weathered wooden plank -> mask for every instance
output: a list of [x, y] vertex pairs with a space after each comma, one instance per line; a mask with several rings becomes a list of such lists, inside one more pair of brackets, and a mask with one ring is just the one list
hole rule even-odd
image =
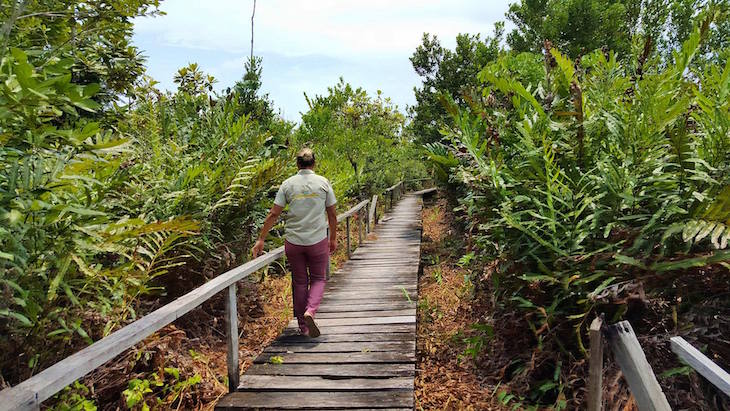
[[367, 267], [353, 267], [353, 269], [347, 272], [338, 271], [333, 274], [332, 281], [339, 281], [348, 279], [364, 281], [362, 280], [372, 279], [375, 281], [376, 279], [391, 278], [397, 276], [402, 276], [408, 278], [418, 273], [418, 269], [410, 266], [404, 266], [404, 268], [399, 268], [395, 267], [379, 269]]
[[409, 364], [295, 364], [270, 364], [253, 364], [247, 371], [247, 375], [280, 375], [303, 376], [346, 377], [393, 377], [397, 376], [414, 378], [415, 372], [415, 365], [411, 363]]
[[[378, 239], [375, 241], [383, 241], [382, 245], [380, 245], [376, 248], [371, 248], [366, 245], [359, 247], [353, 255], [362, 256], [368, 254], [382, 253], [387, 254], [391, 254], [402, 250], [407, 253], [412, 253], [416, 247], [420, 247], [416, 240], [411, 246], [403, 247], [402, 244], [396, 245], [389, 245], [382, 239]], [[409, 257], [413, 258], [413, 254]]]
[[313, 339], [311, 341], [298, 343], [282, 343], [276, 342], [265, 349], [264, 353], [271, 353], [290, 352], [294, 353], [315, 352], [319, 353], [338, 352], [388, 352], [411, 351], [415, 350], [415, 341], [387, 342], [319, 342]]
[[730, 374], [724, 370], [681, 337], [675, 336], [670, 339], [672, 351], [715, 386], [730, 397]]
[[[372, 317], [350, 318], [338, 318], [316, 319], [317, 327], [325, 327], [349, 325], [371, 325], [394, 324], [404, 324], [402, 323], [410, 324], [416, 322], [416, 316], [393, 316], [391, 317]], [[297, 320], [292, 320], [289, 324], [290, 327], [297, 327]]]
[[[390, 282], [370, 283], [364, 282], [347, 283], [346, 280], [330, 282], [327, 286], [326, 291], [349, 290], [361, 290], [365, 291], [369, 289], [378, 289], [399, 290], [402, 288], [409, 290], [416, 290], [417, 286], [416, 279], [409, 280], [405, 278], [399, 277], [402, 282]], [[414, 273], [413, 277], [415, 277]]]
[[406, 332], [392, 333], [384, 333], [374, 332], [372, 333], [365, 333], [327, 334], [321, 335], [315, 339], [309, 337], [296, 334], [284, 334], [275, 340], [275, 344], [292, 344], [313, 342], [364, 342], [368, 341], [375, 342], [402, 341], [415, 341], [415, 334]]
[[323, 303], [332, 303], [341, 304], [351, 302], [354, 304], [371, 303], [407, 302], [410, 297], [410, 301], [416, 301], [415, 296], [415, 292], [408, 292], [408, 290], [404, 293], [402, 292], [390, 295], [374, 295], [370, 292], [354, 296], [350, 295], [341, 295], [343, 292], [325, 294], [323, 298]]
[[[320, 306], [319, 312], [323, 312], [332, 311], [327, 307], [334, 306], [342, 306], [346, 305], [355, 306], [370, 305], [374, 307], [366, 310], [377, 310], [378, 306], [388, 305], [388, 308], [403, 309], [416, 307], [416, 300], [411, 296], [411, 303], [409, 303], [407, 298], [403, 294], [400, 296], [394, 296], [375, 298], [370, 297], [366, 298], [344, 298], [333, 295], [325, 295], [322, 306]], [[348, 309], [348, 311], [353, 311], [353, 309]]]
[[412, 304], [414, 307], [416, 303], [416, 299], [411, 297], [410, 303], [405, 297], [401, 298], [393, 297], [395, 298], [380, 298], [376, 299], [372, 298], [364, 298], [342, 299], [336, 299], [328, 300], [329, 297], [325, 296], [323, 299], [323, 305], [361, 305], [370, 304], [374, 305], [393, 304], [397, 304], [401, 305]]
[[263, 353], [254, 360], [254, 363], [266, 363], [270, 362], [272, 356], [277, 356], [282, 357], [284, 363], [320, 363], [335, 364], [358, 363], [406, 363], [415, 362], [415, 352], [349, 352], [345, 353]]
[[372, 259], [377, 260], [388, 260], [392, 259], [403, 260], [416, 260], [418, 256], [418, 253], [405, 249], [394, 249], [387, 251], [371, 251], [365, 252], [365, 251], [355, 254], [354, 252], [350, 261], [352, 263], [356, 263], [362, 260], [368, 260]]
[[388, 298], [392, 297], [405, 298], [406, 293], [412, 297], [410, 298], [415, 298], [415, 292], [408, 292], [408, 290], [383, 290], [379, 292], [377, 291], [345, 291], [346, 289], [335, 291], [326, 294], [329, 299], [369, 298]]
[[228, 394], [221, 399], [216, 406], [216, 410], [229, 411], [255, 408], [262, 409], [272, 408], [285, 409], [321, 409], [376, 408], [413, 408], [413, 390], [403, 390], [401, 391], [393, 391], [335, 392], [299, 392], [295, 394], [291, 392], [239, 392]]
[[360, 260], [355, 262], [351, 262], [343, 266], [343, 270], [360, 269], [364, 269], [373, 270], [378, 269], [385, 270], [389, 269], [394, 270], [403, 270], [413, 267], [412, 263], [418, 263], [417, 261], [401, 260], [396, 259], [388, 260], [380, 260], [371, 259], [367, 260]]
[[[413, 278], [411, 279], [401, 276], [389, 278], [384, 276], [380, 277], [374, 277], [370, 279], [364, 277], [358, 278], [343, 278], [339, 280], [328, 282], [327, 290], [341, 289], [345, 290], [352, 289], [362, 289], [371, 288], [380, 289], [389, 288], [393, 290], [400, 290], [401, 288], [412, 289], [417, 289], [417, 283], [416, 274], [408, 275]], [[367, 280], [380, 279], [380, 281], [369, 281]]]
[[380, 283], [374, 284], [360, 283], [348, 284], [336, 282], [330, 283], [327, 287], [325, 292], [352, 291], [370, 291], [381, 290], [394, 291], [392, 290], [402, 291], [402, 289], [406, 289], [406, 291], [417, 291], [417, 284], [413, 283], [416, 281], [404, 281], [400, 283]]
[[[320, 326], [320, 331], [324, 334], [348, 334], [371, 333], [411, 333], [415, 332], [415, 324], [405, 324], [366, 325], [354, 325], [332, 326]], [[291, 327], [289, 332], [297, 332], [297, 327]]]
[[615, 358], [619, 365], [640, 410], [649, 410], [672, 411], [651, 368], [629, 322], [622, 321], [614, 325], [607, 327], [607, 335]]
[[317, 376], [281, 376], [259, 375], [244, 375], [241, 379], [238, 391], [249, 391], [253, 390], [260, 391], [342, 391], [365, 390], [379, 390], [377, 391], [412, 389], [414, 383], [412, 377], [364, 378], [346, 378], [330, 379]]
[[336, 280], [336, 284], [350, 284], [363, 283], [367, 284], [374, 283], [386, 283], [401, 282], [403, 279], [396, 277], [391, 278], [387, 277], [383, 277], [361, 278], [354, 277], [352, 278], [340, 278]]
[[319, 312], [316, 316], [318, 320], [322, 319], [337, 318], [353, 318], [376, 317], [405, 316], [416, 316], [416, 308], [408, 308], [410, 309], [390, 310], [373, 311], [331, 312]]
[[237, 303], [236, 284], [234, 283], [227, 288], [225, 308], [226, 337], [227, 345], [227, 369], [229, 384], [229, 392], [233, 392], [238, 385], [240, 373], [239, 364], [239, 343], [238, 324]]
[[416, 304], [404, 301], [396, 304], [388, 303], [355, 304], [349, 304], [345, 303], [339, 304], [331, 303], [333, 304], [325, 304], [321, 305], [317, 314], [338, 312], [359, 311], [385, 311], [393, 309], [397, 310], [404, 309], [414, 309]]

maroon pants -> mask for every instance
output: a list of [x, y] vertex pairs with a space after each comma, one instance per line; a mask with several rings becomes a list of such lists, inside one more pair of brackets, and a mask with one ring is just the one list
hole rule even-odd
[[301, 332], [309, 332], [303, 320], [303, 316], [307, 311], [314, 317], [319, 306], [325, 289], [327, 268], [329, 263], [329, 253], [328, 238], [313, 245], [307, 246], [296, 245], [285, 241], [285, 253], [291, 267], [292, 275], [292, 288], [294, 315], [297, 318]]

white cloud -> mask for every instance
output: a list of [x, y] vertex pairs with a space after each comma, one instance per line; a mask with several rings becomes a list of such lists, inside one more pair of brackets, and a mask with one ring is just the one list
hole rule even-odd
[[[421, 35], [425, 31], [439, 34], [444, 39], [451, 39], [460, 32], [487, 33], [492, 31], [494, 21], [503, 20], [506, 1], [490, 2], [497, 7], [488, 7], [489, 2], [477, 1], [450, 1], [381, 0], [361, 1], [324, 0], [313, 1], [258, 0], [255, 19], [255, 51], [259, 53], [276, 52], [285, 55], [321, 54], [358, 56], [372, 54], [410, 53], [420, 42]], [[154, 19], [139, 19], [135, 22], [137, 35], [153, 36], [162, 44], [210, 50], [224, 50], [228, 52], [247, 52], [250, 48], [250, 21], [252, 1], [223, 0], [204, 2], [197, 0], [176, 0], [162, 3], [162, 8], [168, 15]]]
[[[255, 54], [264, 57], [264, 87], [290, 120], [298, 119], [298, 112], [307, 109], [302, 94], [324, 93], [341, 76], [354, 85], [365, 87], [370, 92], [380, 89], [403, 109], [413, 102], [412, 88], [419, 83], [411, 68], [408, 58], [420, 43], [423, 32], [437, 34], [446, 47], [453, 47], [457, 33], [491, 34], [495, 21], [503, 20], [509, 0], [456, 0], [448, 1], [426, 0], [328, 0], [306, 1], [284, 0], [258, 0], [255, 19]], [[149, 57], [149, 72], [170, 89], [174, 69], [192, 61], [199, 62], [202, 68], [219, 78], [221, 88], [230, 85], [243, 74], [243, 62], [250, 50], [250, 23], [252, 0], [220, 0], [203, 2], [198, 0], [165, 0], [161, 7], [168, 15], [156, 18], [144, 18], [135, 20], [135, 41]]]

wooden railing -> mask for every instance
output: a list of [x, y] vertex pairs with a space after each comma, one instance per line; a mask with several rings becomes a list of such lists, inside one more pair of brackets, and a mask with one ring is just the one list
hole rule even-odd
[[[282, 246], [220, 275], [181, 297], [53, 365], [45, 370], [13, 387], [0, 391], [0, 410], [38, 410], [41, 403], [72, 383], [143, 340], [150, 335], [171, 323], [225, 289], [225, 313], [227, 341], [227, 367], [229, 390], [234, 391], [239, 384], [237, 293], [236, 283], [284, 256], [284, 247]], [[359, 244], [363, 241], [363, 221], [362, 214], [366, 216], [366, 231], [371, 231], [371, 223], [377, 224], [377, 194], [372, 199], [363, 201], [337, 217], [337, 222], [346, 221], [346, 243], [348, 256], [351, 255], [350, 221], [353, 216], [357, 216]], [[403, 182], [399, 182], [386, 190], [383, 195], [390, 200], [386, 207], [386, 211], [403, 195]], [[366, 206], [372, 202], [370, 210], [366, 213]]]
[[[664, 394], [632, 328], [628, 321], [621, 321], [613, 325], [605, 326], [601, 317], [596, 317], [589, 328], [590, 342], [589, 375], [587, 406], [588, 411], [601, 411], [603, 403], [602, 392], [603, 350], [604, 340], [608, 341], [610, 347], [640, 411], [648, 410], [671, 411], [670, 406]], [[711, 383], [727, 395], [730, 395], [730, 375], [682, 338], [674, 336], [670, 339], [672, 350], [692, 368], [703, 376]]]

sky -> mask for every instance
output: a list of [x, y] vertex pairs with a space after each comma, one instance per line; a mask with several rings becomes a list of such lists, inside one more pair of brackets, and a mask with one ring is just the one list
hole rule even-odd
[[[373, 95], [379, 90], [404, 112], [407, 106], [415, 104], [413, 89], [421, 83], [411, 65], [409, 58], [421, 41], [424, 32], [437, 35], [443, 46], [454, 48], [457, 33], [492, 35], [495, 22], [504, 21], [510, 0], [322, 0], [312, 1], [290, 0], [257, 0], [254, 24], [254, 54], [263, 58], [262, 86], [284, 118], [291, 121], [298, 121], [307, 108], [304, 96], [324, 95], [341, 77], [355, 87], [362, 87]], [[194, 62], [205, 72], [214, 76], [218, 81], [215, 88], [222, 90], [232, 85], [244, 75], [244, 62], [250, 54], [252, 0], [164, 0], [160, 7], [167, 15], [134, 19], [134, 43], [147, 59], [148, 74], [158, 81], [161, 89], [174, 90], [173, 75], [179, 68]]]

